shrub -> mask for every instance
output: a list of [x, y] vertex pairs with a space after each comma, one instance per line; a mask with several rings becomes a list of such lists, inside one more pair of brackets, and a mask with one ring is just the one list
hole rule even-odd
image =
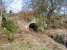
[[[14, 25], [13, 21], [7, 20], [4, 21], [2, 18], [2, 22], [1, 26], [3, 27], [4, 31], [4, 32], [6, 35], [9, 41], [13, 41], [14, 39], [14, 34], [17, 30], [17, 28], [15, 24]], [[6, 18], [5, 17], [5, 19], [6, 19]]]
[[64, 43], [62, 35], [58, 35], [58, 34], [54, 37], [53, 38], [54, 40], [59, 43], [63, 44]]
[[35, 17], [37, 25], [38, 25], [38, 31], [44, 32], [47, 28], [46, 19], [46, 17], [41, 15], [36, 17]]

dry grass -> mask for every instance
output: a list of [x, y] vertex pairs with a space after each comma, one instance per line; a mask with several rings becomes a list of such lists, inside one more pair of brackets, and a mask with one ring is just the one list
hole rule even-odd
[[[15, 21], [15, 18], [14, 18], [11, 20], [18, 22], [19, 20], [20, 24], [18, 24], [16, 23], [18, 27], [19, 33], [18, 31], [15, 35], [15, 40], [11, 43], [8, 41], [6, 37], [2, 35], [2, 38], [1, 35], [0, 36], [1, 37], [0, 44], [0, 50], [67, 50], [64, 46], [56, 42], [48, 36], [50, 32], [52, 33], [49, 35], [53, 35], [52, 34], [55, 35], [50, 31], [50, 29], [48, 34], [40, 32], [33, 32], [32, 30], [32, 32], [25, 28], [27, 25], [23, 25], [26, 24], [22, 19], [22, 17], [20, 21], [18, 17]], [[20, 30], [19, 31], [19, 29], [20, 29]], [[56, 31], [57, 31], [57, 30], [56, 29]], [[55, 32], [55, 31], [54, 30], [54, 32]], [[2, 44], [2, 42], [3, 42], [3, 43]]]

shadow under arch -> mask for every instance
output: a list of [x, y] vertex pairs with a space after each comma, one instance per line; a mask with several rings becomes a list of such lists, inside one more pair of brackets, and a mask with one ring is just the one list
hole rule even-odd
[[30, 23], [29, 25], [29, 29], [34, 31], [37, 32], [38, 28], [37, 24], [35, 23]]

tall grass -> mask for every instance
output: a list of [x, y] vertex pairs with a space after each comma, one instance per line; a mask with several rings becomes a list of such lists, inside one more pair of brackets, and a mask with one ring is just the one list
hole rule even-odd
[[46, 17], [41, 15], [36, 17], [35, 17], [37, 25], [38, 25], [38, 30], [42, 32], [46, 31], [44, 30], [47, 29], [46, 18]]

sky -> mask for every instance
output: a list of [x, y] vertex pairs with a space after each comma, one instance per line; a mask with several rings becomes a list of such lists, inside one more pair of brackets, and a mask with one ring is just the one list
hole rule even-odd
[[63, 13], [67, 14], [67, 0], [64, 0], [64, 2], [60, 9], [60, 13], [63, 14], [65, 14]]
[[22, 2], [21, 0], [17, 1], [19, 0], [15, 0], [11, 3], [7, 5], [9, 5], [6, 9], [7, 11], [12, 10], [14, 11], [12, 12], [16, 12], [21, 11], [22, 5], [21, 6]]
[[27, 8], [27, 3], [28, 5], [30, 0], [8, 0], [10, 1], [6, 0], [3, 0], [3, 1], [5, 4], [6, 9], [5, 7], [6, 11], [7, 9], [7, 13], [11, 10], [15, 13], [20, 12], [23, 8], [23, 10]]
[[67, 8], [65, 7], [61, 7], [60, 12], [61, 14], [65, 14], [63, 13], [67, 14]]
[[[6, 9], [7, 13], [11, 10], [15, 13], [17, 13], [21, 11], [23, 9], [24, 10], [28, 9], [29, 10], [33, 10], [30, 8], [28, 8], [28, 4], [31, 4], [28, 2], [32, 0], [8, 0], [10, 1], [6, 0], [3, 0], [3, 1], [5, 4]], [[67, 8], [63, 6], [62, 6], [60, 10], [60, 13], [63, 14], [65, 13], [63, 12], [67, 12]], [[67, 0], [65, 0], [65, 3], [67, 3]]]
[[7, 8], [5, 8], [7, 11], [8, 12], [11, 10], [16, 13], [19, 11], [21, 11], [21, 9], [23, 5], [20, 4], [22, 4], [22, 0], [8, 0], [10, 1], [6, 0], [3, 0], [4, 4], [5, 2], [5, 7]]

